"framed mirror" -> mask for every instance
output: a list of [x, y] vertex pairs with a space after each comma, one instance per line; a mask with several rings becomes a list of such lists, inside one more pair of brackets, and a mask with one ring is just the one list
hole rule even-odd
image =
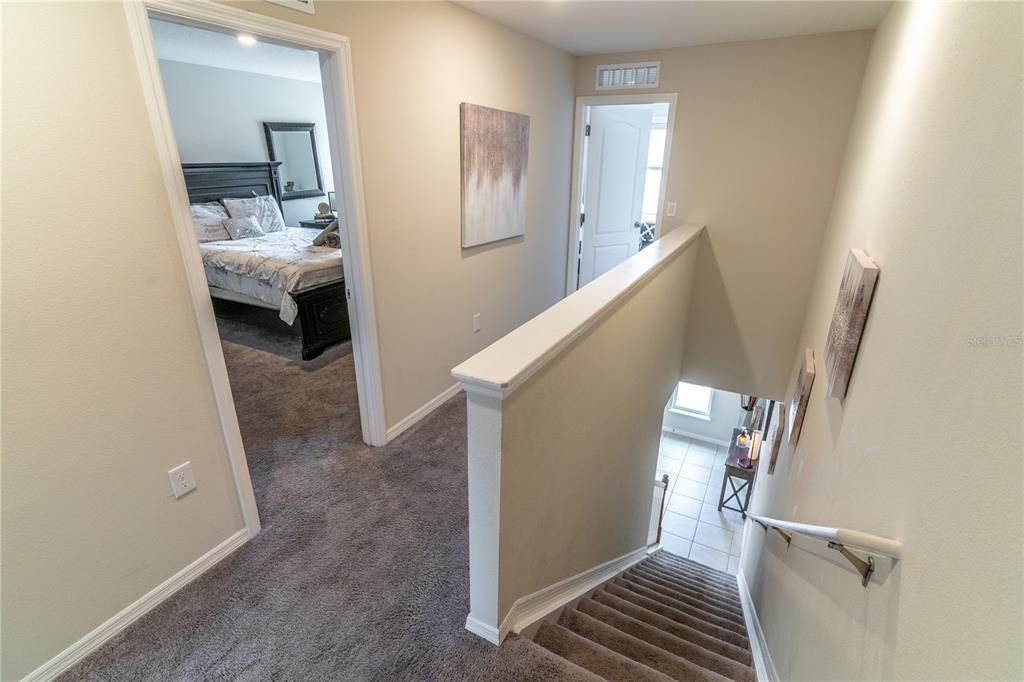
[[322, 177], [318, 160], [317, 147], [313, 123], [263, 122], [270, 161], [280, 161], [279, 174], [283, 200], [323, 196], [324, 192]]

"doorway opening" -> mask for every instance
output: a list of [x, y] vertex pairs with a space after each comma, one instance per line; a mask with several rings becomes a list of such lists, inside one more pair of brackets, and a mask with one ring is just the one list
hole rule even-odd
[[[124, 5], [201, 341], [242, 514], [250, 538], [262, 528], [252, 481], [261, 463], [247, 460], [246, 448], [289, 433], [287, 429], [274, 429], [267, 413], [276, 411], [283, 420], [308, 417], [311, 424], [324, 412], [370, 446], [386, 444], [376, 323], [356, 124], [350, 44], [345, 37], [222, 5], [145, 0]], [[266, 248], [298, 249], [314, 260], [320, 256], [332, 262], [323, 281], [318, 267], [309, 280], [248, 265], [242, 247], [255, 239], [274, 241]], [[243, 80], [316, 81], [314, 95], [294, 93], [261, 98], [281, 107], [304, 101], [309, 112], [268, 112], [250, 120], [220, 121], [230, 109], [245, 117], [268, 84], [243, 86]], [[186, 31], [198, 42], [178, 44], [178, 51], [158, 49], [158, 33]], [[335, 360], [346, 355], [351, 380], [343, 387], [321, 370]], [[244, 442], [232, 389], [251, 399], [247, 421], [253, 425]], [[331, 213], [336, 214], [338, 226], [326, 235], [334, 250], [311, 243], [324, 229]], [[169, 69], [188, 91], [209, 90], [205, 96], [179, 92], [172, 107]], [[224, 255], [207, 258], [199, 247], [218, 242]], [[283, 385], [287, 373], [308, 387]], [[242, 367], [229, 375], [227, 353]], [[345, 405], [336, 404], [338, 389], [350, 393]], [[221, 333], [232, 335], [233, 349], [221, 344]], [[227, 46], [243, 50], [242, 57], [228, 55]], [[203, 136], [215, 123], [223, 128], [219, 133]], [[270, 466], [281, 457], [267, 457], [261, 461]], [[262, 246], [254, 260], [266, 259]], [[282, 327], [292, 323], [291, 337]], [[224, 56], [228, 63], [210, 64]]]
[[567, 285], [567, 294], [587, 284], [650, 244], [661, 234], [675, 101], [675, 94], [661, 95], [599, 96], [578, 98], [576, 139]]
[[780, 406], [769, 401], [701, 385], [679, 382], [665, 407], [656, 478], [664, 487], [664, 502], [660, 541], [666, 551], [734, 575], [738, 570], [745, 532], [744, 511], [749, 505], [751, 493], [758, 478], [769, 474], [773, 428], [777, 428], [777, 414]]

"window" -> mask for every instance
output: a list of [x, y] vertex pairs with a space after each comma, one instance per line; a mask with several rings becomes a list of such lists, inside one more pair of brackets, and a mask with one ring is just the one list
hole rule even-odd
[[685, 415], [710, 421], [710, 411], [712, 396], [712, 388], [681, 382], [677, 386], [671, 402], [671, 411]]
[[666, 129], [665, 124], [655, 124], [650, 133], [647, 165], [642, 204], [642, 221], [654, 223], [657, 219], [661, 180], [663, 169], [666, 135]]

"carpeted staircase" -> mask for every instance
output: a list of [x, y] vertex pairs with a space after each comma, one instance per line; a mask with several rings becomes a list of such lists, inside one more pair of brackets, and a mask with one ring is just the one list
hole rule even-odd
[[564, 610], [556, 622], [544, 622], [534, 635], [534, 642], [603, 679], [651, 681], [686, 680], [737, 680], [754, 682], [756, 678], [735, 577], [663, 551], [653, 555], [602, 586], [575, 606]]

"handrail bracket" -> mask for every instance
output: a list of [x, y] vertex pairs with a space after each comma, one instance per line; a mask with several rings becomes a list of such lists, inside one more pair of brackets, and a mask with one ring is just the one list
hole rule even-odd
[[833, 542], [829, 541], [828, 547], [838, 551], [852, 564], [862, 577], [862, 586], [866, 588], [875, 569], [875, 562], [873, 557], [869, 556], [866, 561], [855, 555], [841, 543]]
[[792, 540], [792, 536], [783, 531], [776, 526], [770, 526], [764, 523], [757, 519], [752, 519], [759, 525], [760, 525], [766, 534], [770, 528], [776, 531], [785, 541], [788, 548], [791, 544]]

